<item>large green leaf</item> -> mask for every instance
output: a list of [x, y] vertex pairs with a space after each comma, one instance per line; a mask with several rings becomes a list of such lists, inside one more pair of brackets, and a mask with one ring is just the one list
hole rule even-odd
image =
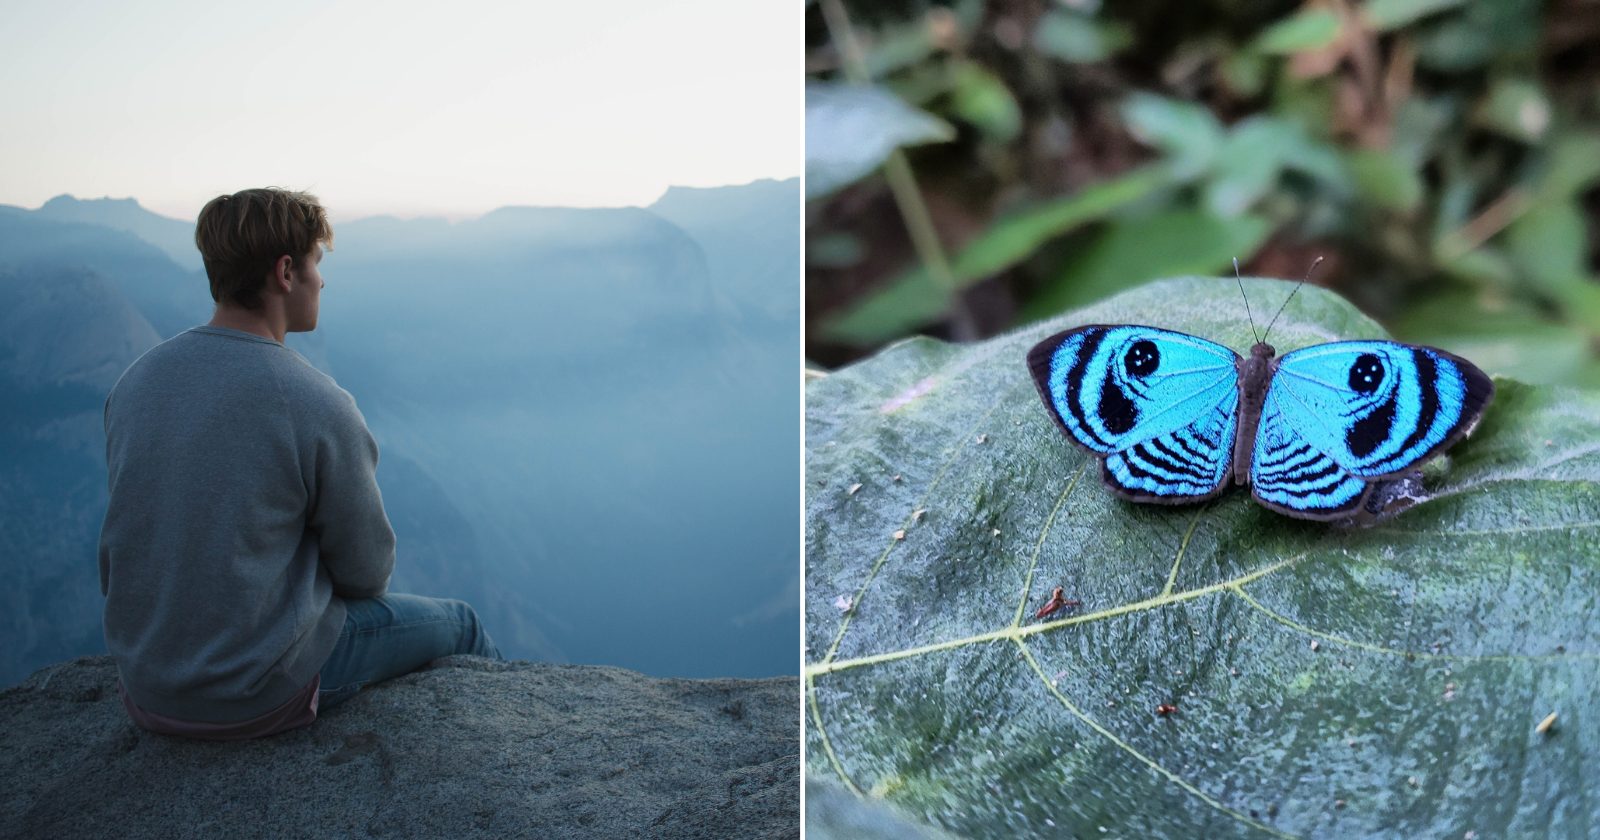
[[1536, 144], [1543, 138], [1552, 121], [1553, 110], [1549, 100], [1536, 80], [1499, 77], [1492, 81], [1488, 94], [1475, 111], [1474, 118], [1478, 124], [1525, 143]]
[[1097, 20], [1093, 17], [1064, 8], [1054, 8], [1041, 19], [1034, 33], [1033, 44], [1042, 52], [1070, 63], [1085, 63], [1102, 61], [1132, 44], [1133, 37], [1131, 30], [1125, 24]]
[[1538, 185], [1539, 199], [1546, 201], [1568, 199], [1585, 192], [1600, 176], [1600, 136], [1584, 132], [1569, 132], [1554, 137], [1549, 145]]
[[1409, 24], [1419, 19], [1446, 9], [1462, 5], [1465, 0], [1370, 0], [1363, 8], [1363, 15], [1369, 26], [1378, 31], [1384, 31], [1398, 28]]
[[1233, 258], [1248, 260], [1271, 232], [1270, 222], [1263, 217], [1248, 215], [1226, 218], [1195, 210], [1174, 209], [1147, 216], [1113, 220], [1096, 238], [1068, 258], [1053, 283], [1037, 292], [1022, 309], [1020, 316], [1029, 320], [1046, 317], [1166, 275], [1214, 271], [1227, 267]]
[[[1428, 501], [1369, 529], [1348, 530], [1277, 516], [1235, 491], [1207, 505], [1169, 508], [1116, 501], [1100, 483], [1095, 462], [1059, 434], [1034, 391], [1023, 356], [1045, 334], [1081, 323], [1148, 322], [1246, 348], [1252, 338], [1233, 279], [1189, 278], [1152, 283], [1076, 313], [980, 344], [959, 347], [916, 338], [807, 385], [807, 751], [809, 771], [945, 830], [976, 837], [1418, 837], [1587, 836], [1600, 821], [1600, 797], [1589, 792], [1600, 761], [1600, 730], [1588, 718], [1600, 649], [1600, 396], [1502, 379], [1480, 428], [1427, 471]], [[1270, 337], [1281, 350], [1382, 332], [1334, 294], [1307, 287], [1294, 299]], [[1246, 280], [1257, 318], [1283, 301], [1290, 283]], [[1032, 615], [1058, 585], [1083, 607], [1036, 622]]]
[[954, 130], [942, 120], [907, 105], [892, 93], [875, 86], [839, 84], [808, 81], [805, 86], [806, 104], [806, 192], [808, 200], [824, 197], [874, 171], [898, 147], [945, 141], [954, 137]]
[[1464, 292], [1434, 294], [1425, 301], [1410, 307], [1391, 325], [1397, 334], [1410, 341], [1433, 345], [1470, 359], [1488, 373], [1506, 375], [1529, 383], [1572, 384], [1583, 381], [1587, 370], [1592, 366], [1589, 336], [1578, 326], [1551, 321], [1530, 304], [1486, 306], [1477, 295]]
[[1325, 48], [1338, 38], [1342, 27], [1341, 20], [1337, 13], [1324, 9], [1312, 9], [1295, 14], [1268, 27], [1251, 43], [1250, 48], [1259, 52], [1271, 54], [1288, 54]]
[[1268, 117], [1252, 117], [1244, 120], [1230, 131], [1220, 150], [1204, 194], [1204, 204], [1214, 214], [1223, 218], [1239, 216], [1270, 190], [1277, 181], [1283, 166], [1285, 123]]
[[1000, 78], [976, 62], [964, 61], [956, 64], [952, 70], [949, 109], [954, 116], [977, 128], [988, 138], [1000, 143], [1009, 143], [1021, 131], [1023, 121], [1020, 107], [1012, 93]]
[[[965, 288], [1023, 261], [1045, 243], [1084, 224], [1101, 219], [1119, 209], [1142, 200], [1171, 182], [1170, 172], [1157, 163], [1086, 188], [1073, 195], [1031, 206], [998, 220], [952, 258], [951, 269], [957, 288]], [[831, 339], [862, 344], [880, 342], [938, 318], [950, 305], [949, 295], [943, 291], [924, 267], [911, 269], [857, 302], [847, 311], [822, 322], [820, 332]]]
[[1357, 188], [1363, 197], [1377, 207], [1400, 212], [1411, 212], [1420, 204], [1425, 196], [1426, 186], [1416, 166], [1392, 151], [1380, 149], [1355, 149], [1346, 154], [1345, 160]]
[[1538, 291], [1558, 300], [1565, 299], [1570, 288], [1588, 283], [1586, 268], [1588, 247], [1585, 212], [1576, 201], [1551, 200], [1537, 205], [1515, 220], [1506, 231], [1508, 254], [1521, 268], [1528, 282]]
[[1222, 147], [1226, 132], [1215, 115], [1202, 105], [1145, 93], [1134, 93], [1125, 100], [1121, 110], [1130, 131], [1136, 139], [1161, 149], [1167, 156], [1175, 177], [1182, 179], [1196, 177], [1211, 167]]

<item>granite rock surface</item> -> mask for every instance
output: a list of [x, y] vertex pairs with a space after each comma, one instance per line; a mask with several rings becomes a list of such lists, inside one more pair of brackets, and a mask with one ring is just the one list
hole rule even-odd
[[118, 699], [115, 668], [109, 657], [84, 657], [44, 669], [0, 694], [0, 721], [7, 747], [0, 752], [0, 837], [305, 837], [309, 838], [504, 837], [794, 838], [799, 836], [799, 694], [797, 678], [689, 680], [656, 678], [612, 667], [497, 661], [461, 656], [436, 661], [432, 667], [373, 687], [321, 716], [312, 726], [257, 741], [215, 744], [148, 733], [131, 724]]

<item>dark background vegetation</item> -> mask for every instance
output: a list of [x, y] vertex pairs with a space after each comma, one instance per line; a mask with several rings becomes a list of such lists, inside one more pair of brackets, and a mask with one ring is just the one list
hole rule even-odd
[[1246, 275], [1298, 278], [1321, 256], [1311, 282], [1336, 289], [1404, 339], [1453, 349], [1491, 372], [1531, 381], [1600, 386], [1600, 288], [1595, 281], [1600, 153], [1600, 4], [1589, 0], [1388, 0], [1291, 3], [1217, 0], [1191, 3], [1010, 0], [944, 3], [818, 1], [807, 6], [807, 359], [826, 368], [849, 362], [900, 336], [923, 333], [967, 341], [1047, 317], [1161, 276], [1229, 273], [1237, 256]]

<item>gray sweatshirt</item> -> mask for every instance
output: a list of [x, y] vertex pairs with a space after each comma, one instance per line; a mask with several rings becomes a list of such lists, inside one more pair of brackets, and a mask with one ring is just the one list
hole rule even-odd
[[133, 363], [112, 389], [105, 406], [110, 499], [98, 549], [106, 642], [126, 691], [141, 709], [180, 720], [223, 723], [252, 719], [288, 701], [310, 682], [328, 658], [346, 620], [342, 599], [383, 595], [393, 567], [395, 542], [375, 479], [378, 448], [351, 396], [295, 352], [270, 339], [228, 329], [205, 326], [188, 330], [153, 348]]

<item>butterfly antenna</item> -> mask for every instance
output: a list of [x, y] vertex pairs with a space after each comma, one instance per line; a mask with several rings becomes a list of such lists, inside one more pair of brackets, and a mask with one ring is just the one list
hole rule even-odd
[[1262, 337], [1256, 333], [1250, 308], [1248, 297], [1245, 292], [1239, 272], [1239, 262], [1236, 256], [1233, 260], [1233, 265], [1235, 269], [1236, 277], [1245, 304], [1253, 335], [1256, 339], [1256, 343], [1261, 343]]
[[1309, 279], [1312, 273], [1315, 269], [1323, 260], [1323, 256], [1319, 256], [1314, 259], [1305, 276], [1294, 288], [1284, 302], [1272, 320], [1268, 325], [1266, 332], [1261, 340], [1264, 341], [1266, 335], [1270, 333], [1270, 329], [1278, 318], [1286, 308], [1289, 302], [1298, 291]]

